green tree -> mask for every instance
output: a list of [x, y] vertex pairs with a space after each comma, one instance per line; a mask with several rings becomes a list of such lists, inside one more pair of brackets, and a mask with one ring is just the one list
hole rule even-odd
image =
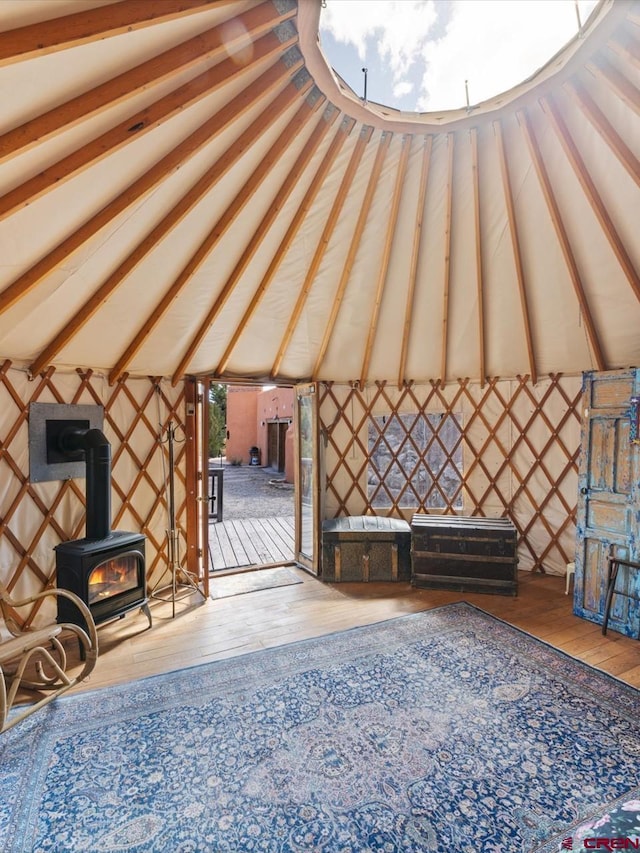
[[209, 437], [208, 448], [210, 457], [214, 457], [222, 455], [226, 440], [226, 416], [227, 394], [227, 386], [222, 384], [211, 384], [209, 391]]

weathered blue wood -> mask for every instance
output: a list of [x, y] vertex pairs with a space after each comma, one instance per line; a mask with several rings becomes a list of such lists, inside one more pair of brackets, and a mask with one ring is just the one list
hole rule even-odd
[[[631, 428], [631, 398], [640, 392], [640, 369], [602, 373], [593, 371], [585, 373], [583, 383], [583, 411], [575, 563], [574, 614], [602, 625], [605, 607], [607, 572], [607, 558], [610, 553], [631, 561], [640, 561], [640, 546], [637, 533], [640, 522], [640, 446], [630, 440]], [[609, 620], [610, 628], [627, 636], [640, 637], [640, 571], [621, 567], [616, 588], [621, 594], [614, 595]]]

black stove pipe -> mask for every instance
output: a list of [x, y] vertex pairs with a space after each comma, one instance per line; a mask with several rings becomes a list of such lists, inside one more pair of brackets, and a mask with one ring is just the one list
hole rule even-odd
[[99, 429], [78, 429], [71, 428], [62, 431], [59, 440], [61, 451], [72, 453], [82, 450], [85, 452], [86, 466], [86, 539], [91, 540], [106, 539], [111, 533], [111, 445]]

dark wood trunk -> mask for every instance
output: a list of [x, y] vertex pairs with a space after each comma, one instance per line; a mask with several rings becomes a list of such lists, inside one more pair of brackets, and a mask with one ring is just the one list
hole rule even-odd
[[384, 581], [410, 580], [410, 552], [411, 532], [409, 524], [404, 520], [373, 516], [355, 516], [330, 520], [323, 523], [322, 540], [322, 579], [329, 582]]
[[415, 514], [411, 523], [412, 584], [416, 587], [517, 595], [517, 532], [513, 524], [507, 519], [468, 518], [457, 516], [427, 515]]

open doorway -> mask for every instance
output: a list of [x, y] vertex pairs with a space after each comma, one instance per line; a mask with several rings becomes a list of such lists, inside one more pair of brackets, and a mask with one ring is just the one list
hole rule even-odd
[[209, 543], [209, 560], [211, 577], [222, 572], [294, 563], [295, 533], [294, 484], [295, 475], [293, 430], [294, 408], [294, 395], [292, 387], [212, 383], [209, 392]]

